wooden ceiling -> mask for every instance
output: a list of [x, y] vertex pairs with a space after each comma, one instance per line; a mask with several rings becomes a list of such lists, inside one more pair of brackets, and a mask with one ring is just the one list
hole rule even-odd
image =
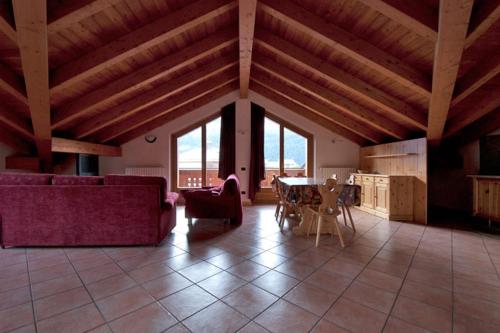
[[483, 133], [500, 124], [500, 0], [288, 0], [1, 0], [0, 8], [0, 140], [22, 153], [36, 154], [47, 169], [52, 159], [52, 137], [70, 139], [80, 146], [86, 142], [111, 145], [120, 145], [235, 90], [245, 99], [252, 90], [361, 145], [425, 136], [434, 144], [449, 137]]

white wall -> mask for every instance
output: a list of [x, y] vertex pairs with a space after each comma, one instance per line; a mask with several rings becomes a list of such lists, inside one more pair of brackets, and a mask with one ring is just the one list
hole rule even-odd
[[[358, 167], [359, 157], [359, 146], [352, 142], [304, 118], [257, 94], [250, 92], [249, 99], [242, 100], [238, 98], [238, 92], [234, 92], [218, 99], [184, 116], [178, 118], [150, 132], [157, 137], [156, 142], [151, 144], [146, 143], [143, 136], [122, 145], [123, 157], [100, 157], [100, 174], [123, 173], [126, 167], [163, 167], [167, 169], [170, 176], [170, 159], [171, 135], [183, 129], [200, 120], [220, 111], [221, 107], [236, 101], [236, 170], [241, 182], [241, 190], [248, 192], [248, 179], [250, 152], [250, 101], [264, 107], [266, 111], [286, 120], [291, 123], [314, 135], [314, 143], [315, 171], [317, 175], [319, 167], [336, 166], [347, 166]], [[243, 166], [246, 170], [242, 171]]]

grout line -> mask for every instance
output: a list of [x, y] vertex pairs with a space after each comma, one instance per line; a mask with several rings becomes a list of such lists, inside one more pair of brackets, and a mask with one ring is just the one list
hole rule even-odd
[[38, 323], [37, 318], [35, 312], [34, 303], [32, 286], [31, 282], [31, 278], [29, 266], [29, 259], [26, 249], [25, 251], [26, 257], [26, 261], [28, 278], [31, 302], [31, 305], [34, 324], [35, 330], [36, 333], [38, 332]]

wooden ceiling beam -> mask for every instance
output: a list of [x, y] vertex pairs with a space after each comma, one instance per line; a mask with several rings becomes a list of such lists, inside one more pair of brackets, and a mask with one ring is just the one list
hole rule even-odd
[[307, 119], [326, 129], [362, 146], [367, 145], [368, 140], [328, 119], [310, 110], [282, 95], [277, 93], [252, 79], [250, 87], [251, 90], [266, 98]]
[[413, 108], [399, 99], [392, 96], [372, 85], [326, 62], [320, 58], [275, 35], [271, 32], [264, 30], [257, 29], [255, 35], [257, 44], [311, 72], [321, 78], [353, 94], [357, 97], [387, 112], [391, 117], [395, 117], [404, 123], [423, 130], [427, 130], [427, 119], [424, 111], [420, 111]]
[[75, 120], [86, 115], [91, 114], [100, 107], [107, 103], [128, 95], [133, 91], [145, 86], [156, 80], [173, 73], [181, 68], [192, 64], [204, 58], [233, 44], [237, 41], [237, 31], [231, 28], [217, 33], [165, 57], [151, 64], [141, 68], [123, 77], [109, 83], [59, 108], [55, 114], [53, 120], [53, 128], [59, 130], [68, 128], [75, 124]]
[[476, 66], [472, 68], [455, 83], [454, 96], [451, 105], [453, 107], [459, 103], [486, 83], [500, 73], [500, 57], [491, 57], [491, 58], [480, 63]]
[[497, 0], [484, 0], [480, 2], [476, 1], [479, 8], [475, 9], [472, 14], [468, 31], [468, 35], [465, 44], [465, 48], [468, 48], [494, 24], [500, 19], [500, 2]]
[[261, 10], [298, 30], [307, 35], [342, 53], [402, 85], [423, 96], [429, 97], [431, 89], [430, 81], [430, 77], [423, 73], [404, 63], [398, 58], [378, 48], [364, 40], [328, 22], [323, 18], [312, 13], [299, 6], [290, 1], [274, 0], [261, 0], [258, 5]]
[[438, 13], [421, 1], [382, 0], [358, 0], [361, 2], [401, 25], [423, 37], [433, 42], [437, 41], [438, 17]]
[[92, 142], [88, 142], [73, 140], [64, 138], [54, 137], [52, 140], [52, 152], [67, 153], [87, 154], [105, 156], [113, 156], [117, 157], [122, 156], [122, 152], [121, 147], [91, 143]]
[[145, 92], [137, 97], [128, 100], [102, 113], [83, 122], [70, 131], [72, 137], [80, 139], [96, 132], [105, 127], [110, 125], [146, 108], [151, 105], [186, 88], [196, 84], [223, 71], [236, 64], [237, 58], [233, 55], [228, 55], [206, 65], [179, 77], [176, 77], [153, 89]]
[[330, 104], [345, 114], [361, 121], [367, 126], [371, 127], [384, 132], [391, 136], [401, 140], [409, 137], [409, 131], [391, 120], [381, 116], [372, 110], [368, 110], [345, 97], [303, 76], [267, 57], [256, 55], [254, 65], [280, 79], [287, 82], [299, 89], [303, 90], [316, 97]]
[[381, 143], [383, 140], [383, 136], [379, 132], [367, 127], [353, 119], [322, 103], [316, 99], [300, 92], [273, 78], [272, 78], [259, 69], [252, 72], [252, 80], [274, 91], [275, 92], [285, 96], [304, 107], [325, 117], [350, 131], [375, 143]]
[[28, 106], [28, 99], [27, 99], [25, 86], [22, 78], [18, 76], [15, 72], [0, 62], [0, 88], [21, 103]]
[[458, 132], [446, 140], [449, 143], [453, 146], [460, 145], [464, 145], [471, 142], [479, 139], [483, 136], [499, 129], [500, 127], [500, 107], [491, 112], [462, 129]]
[[147, 133], [161, 126], [182, 116], [186, 115], [215, 100], [237, 90], [239, 88], [239, 84], [235, 77], [235, 80], [194, 100], [188, 103], [164, 113], [160, 116], [133, 129], [121, 135], [112, 141], [118, 144], [123, 144]]
[[126, 118], [119, 122], [103, 129], [90, 137], [91, 140], [97, 142], [107, 142], [153, 119], [161, 116], [169, 110], [189, 102], [197, 98], [221, 87], [238, 78], [238, 71], [236, 66], [212, 78], [210, 78], [198, 84], [188, 88], [170, 97]]
[[470, 124], [477, 120], [486, 115], [490, 112], [500, 107], [500, 87], [496, 87], [498, 88], [490, 90], [486, 96], [481, 96], [481, 98], [475, 103], [473, 108], [462, 109], [459, 112], [455, 111], [452, 118], [451, 114], [446, 126], [445, 137], [449, 137]]
[[13, 111], [9, 111], [0, 105], [0, 121], [17, 132], [24, 138], [28, 140], [33, 140], [34, 138], [33, 130], [31, 122], [20, 117]]
[[17, 45], [17, 34], [14, 27], [13, 26], [8, 18], [8, 17], [12, 16], [8, 14], [7, 11], [8, 10], [6, 1], [4, 1], [4, 3], [0, 5], [0, 32], [4, 34], [12, 43], [13, 45]]
[[438, 144], [442, 137], [450, 106], [456, 79], [465, 43], [465, 39], [468, 27], [473, 4], [474, 0], [465, 0], [461, 1], [449, 0], [441, 0], [440, 5], [438, 38], [435, 51], [433, 69], [432, 94], [429, 107], [427, 140], [432, 144]]
[[47, 11], [46, 0], [13, 0], [14, 15], [17, 29], [17, 35], [26, 87], [30, 112], [37, 151], [42, 164], [42, 170], [49, 172], [52, 168], [51, 137], [51, 121], [49, 91], [48, 41], [47, 36]]
[[236, 2], [230, 0], [199, 0], [170, 14], [144, 26], [128, 34], [90, 52], [80, 58], [66, 64], [57, 69], [54, 73], [51, 85], [51, 93], [57, 93], [62, 91], [77, 82], [85, 79], [128, 58], [146, 50], [165, 41], [189, 30], [198, 25], [214, 18], [236, 7]]
[[48, 33], [52, 34], [64, 29], [86, 18], [94, 15], [122, 1], [123, 0], [72, 0], [58, 5], [51, 9], [48, 14]]
[[15, 150], [18, 153], [28, 154], [32, 154], [36, 150], [33, 144], [27, 140], [23, 139], [18, 135], [11, 131], [11, 129], [7, 127], [0, 122], [0, 142], [1, 142]]
[[257, 0], [239, 0], [239, 48], [240, 92], [240, 98], [248, 98], [248, 93], [250, 77], [250, 72], [252, 61], [252, 54], [254, 35]]

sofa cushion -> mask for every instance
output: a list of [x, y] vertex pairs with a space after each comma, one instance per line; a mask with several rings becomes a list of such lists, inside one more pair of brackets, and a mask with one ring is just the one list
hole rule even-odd
[[103, 177], [91, 176], [73, 176], [59, 175], [55, 175], [52, 179], [52, 185], [103, 185], [104, 183], [104, 179]]
[[179, 197], [179, 194], [175, 192], [167, 192], [165, 200], [163, 205], [165, 209], [170, 209], [174, 208], [177, 201]]
[[104, 178], [104, 185], [158, 185], [160, 188], [160, 196], [161, 202], [165, 202], [167, 187], [167, 180], [163, 177], [143, 176], [121, 175], [106, 175]]
[[0, 173], [0, 185], [51, 185], [51, 181], [54, 174], [45, 174], [23, 173]]

